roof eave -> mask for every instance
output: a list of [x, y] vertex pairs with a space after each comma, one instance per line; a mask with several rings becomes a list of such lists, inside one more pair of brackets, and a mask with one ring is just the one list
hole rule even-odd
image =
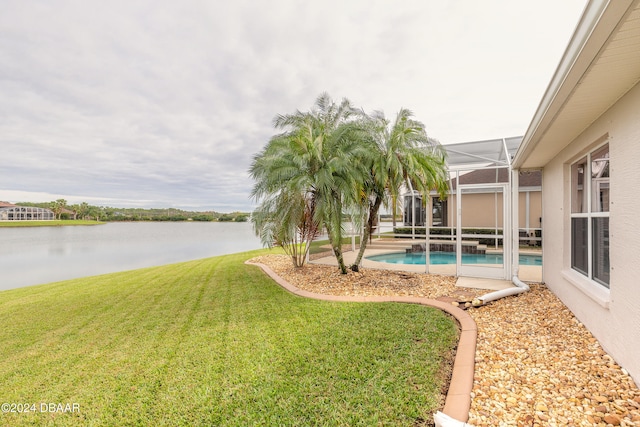
[[541, 168], [557, 154], [599, 116], [584, 119], [584, 125], [580, 131], [575, 131], [570, 135], [570, 139], [562, 142], [566, 145], [554, 144], [549, 141], [542, 145], [543, 138], [554, 125], [555, 120], [567, 102], [574, 94], [577, 89], [578, 84], [588, 72], [593, 63], [626, 13], [636, 0], [592, 0], [586, 6], [569, 43], [526, 132], [513, 160], [513, 168]]

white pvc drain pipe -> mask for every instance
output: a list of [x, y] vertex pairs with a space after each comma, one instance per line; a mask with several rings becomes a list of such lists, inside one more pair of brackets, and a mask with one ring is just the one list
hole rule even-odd
[[473, 300], [472, 304], [474, 307], [478, 307], [495, 300], [508, 296], [517, 295], [529, 291], [530, 287], [525, 283], [520, 280], [515, 274], [512, 279], [512, 283], [517, 287], [513, 287], [489, 293], [476, 298]]
[[456, 420], [453, 418], [439, 411], [434, 415], [434, 421], [436, 427], [472, 427], [471, 425], [461, 421]]

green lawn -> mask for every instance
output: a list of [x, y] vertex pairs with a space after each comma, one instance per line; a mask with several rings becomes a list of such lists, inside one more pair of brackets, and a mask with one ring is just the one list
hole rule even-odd
[[28, 221], [0, 221], [0, 227], [31, 227], [54, 226], [67, 226], [94, 225], [105, 224], [102, 222], [91, 220], [60, 220], [38, 221]]
[[[420, 425], [440, 407], [440, 391], [444, 381], [441, 365], [457, 342], [457, 326], [438, 310], [416, 305], [387, 303], [335, 303], [305, 299], [288, 293], [272, 282], [258, 267], [244, 265], [242, 261], [264, 251], [252, 252], [0, 292], [0, 403], [15, 403], [13, 410], [34, 403], [36, 413], [0, 413], [0, 425], [180, 426], [315, 425]], [[65, 408], [79, 412], [40, 412], [43, 403], [70, 404]]]

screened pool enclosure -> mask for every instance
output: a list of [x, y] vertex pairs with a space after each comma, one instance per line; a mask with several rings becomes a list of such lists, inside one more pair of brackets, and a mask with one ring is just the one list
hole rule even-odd
[[37, 220], [54, 220], [56, 215], [50, 210], [45, 208], [17, 206], [10, 206], [6, 207], [0, 207], [0, 221], [14, 221]]
[[[433, 251], [455, 253], [456, 264], [455, 275], [462, 276], [509, 279], [519, 270], [519, 252], [541, 254], [542, 226], [541, 199], [541, 171], [520, 172], [511, 170], [511, 162], [523, 137], [508, 138], [443, 145], [448, 154], [449, 188], [448, 197], [441, 199], [434, 192], [427, 201], [411, 189], [405, 193], [403, 203], [403, 227], [397, 227], [387, 236], [396, 239], [411, 239], [409, 251], [429, 253]], [[500, 262], [488, 264], [467, 261], [467, 254], [498, 254]], [[430, 272], [429, 256], [425, 256], [425, 271]]]

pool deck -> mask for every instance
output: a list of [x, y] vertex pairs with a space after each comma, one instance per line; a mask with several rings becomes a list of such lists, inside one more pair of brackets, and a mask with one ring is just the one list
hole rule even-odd
[[[427, 273], [425, 265], [387, 263], [374, 261], [367, 259], [370, 256], [395, 252], [404, 252], [396, 248], [379, 249], [366, 249], [362, 262], [363, 268], [368, 268], [384, 270], [409, 272], [416, 273]], [[497, 290], [515, 286], [508, 280], [500, 280], [480, 278], [464, 277], [458, 277], [457, 286]], [[538, 283], [542, 283], [542, 266], [537, 266], [519, 265], [519, 279], [525, 282]], [[428, 269], [428, 273], [441, 275], [456, 276], [456, 264], [431, 264]], [[337, 266], [337, 261], [333, 255], [323, 257], [310, 262], [315, 264], [332, 265]], [[350, 265], [355, 261], [357, 255], [357, 251], [348, 251], [343, 253], [345, 264]], [[540, 254], [540, 252], [530, 251], [521, 251], [521, 254]]]

